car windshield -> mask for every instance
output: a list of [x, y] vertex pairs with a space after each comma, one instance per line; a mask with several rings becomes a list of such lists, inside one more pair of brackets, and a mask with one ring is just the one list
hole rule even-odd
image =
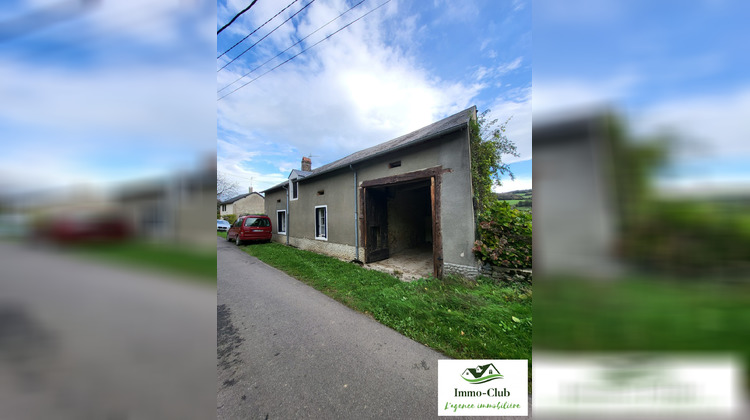
[[223, 220], [217, 220], [217, 225], [224, 225], [228, 226], [230, 224], [227, 221]]

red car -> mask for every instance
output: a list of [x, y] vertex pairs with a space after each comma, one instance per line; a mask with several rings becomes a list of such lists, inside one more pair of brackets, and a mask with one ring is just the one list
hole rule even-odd
[[38, 221], [33, 234], [33, 238], [46, 240], [58, 244], [75, 244], [113, 242], [117, 242], [129, 239], [132, 235], [133, 231], [127, 220], [123, 216], [116, 214], [79, 212], [81, 213], [64, 213], [52, 215]]
[[241, 245], [245, 241], [270, 241], [272, 233], [272, 226], [270, 218], [264, 215], [249, 215], [245, 216], [240, 216], [230, 228], [227, 233], [227, 241], [234, 240], [237, 245]]

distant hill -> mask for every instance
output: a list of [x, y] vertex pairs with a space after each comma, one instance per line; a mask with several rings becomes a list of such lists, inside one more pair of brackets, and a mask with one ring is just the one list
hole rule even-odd
[[498, 200], [516, 200], [531, 199], [532, 195], [532, 189], [527, 189], [523, 190], [518, 190], [507, 192], [499, 193], [495, 193]]
[[508, 192], [498, 193], [495, 194], [498, 200], [507, 202], [511, 205], [517, 208], [530, 210], [532, 202], [532, 189], [527, 189], [523, 190], [517, 190]]

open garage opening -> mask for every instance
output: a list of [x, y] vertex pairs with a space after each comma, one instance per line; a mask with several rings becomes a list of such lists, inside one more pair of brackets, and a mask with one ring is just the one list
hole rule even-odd
[[368, 187], [365, 191], [366, 195], [365, 234], [366, 262], [373, 268], [391, 272], [406, 280], [429, 276], [436, 274], [434, 252], [435, 243], [434, 238], [435, 221], [433, 185], [432, 177], [404, 182]]

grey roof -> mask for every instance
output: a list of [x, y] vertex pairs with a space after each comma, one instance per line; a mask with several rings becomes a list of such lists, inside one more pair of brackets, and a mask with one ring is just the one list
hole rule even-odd
[[293, 169], [290, 174], [289, 178], [291, 178], [293, 177], [291, 176], [296, 174], [298, 178], [303, 178], [308, 176], [314, 172], [312, 171], [305, 171], [294, 169]]
[[[354, 164], [391, 152], [431, 140], [465, 126], [476, 114], [476, 107], [474, 106], [407, 134], [369, 148], [354, 153], [343, 158], [315, 169], [309, 173], [305, 171], [296, 171], [299, 173], [306, 173], [305, 180]], [[287, 182], [283, 182], [264, 191], [271, 191], [282, 187]]]
[[219, 204], [230, 204], [249, 196], [253, 194], [256, 194], [262, 197], [264, 197], [263, 196], [256, 192], [251, 192], [253, 193], [247, 193], [241, 194], [226, 200], [223, 201]]

